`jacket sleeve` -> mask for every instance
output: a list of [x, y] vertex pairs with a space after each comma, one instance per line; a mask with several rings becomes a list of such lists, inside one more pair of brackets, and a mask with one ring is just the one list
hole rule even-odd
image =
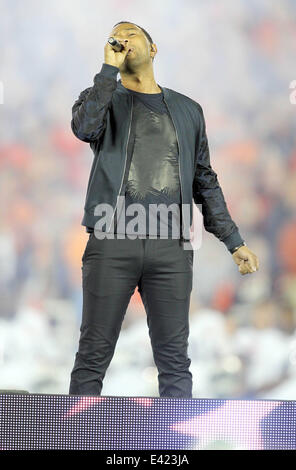
[[78, 139], [89, 143], [100, 138], [105, 129], [107, 112], [111, 103], [112, 95], [117, 86], [117, 74], [120, 69], [109, 64], [103, 63], [101, 71], [94, 76], [94, 85], [82, 91], [72, 107], [72, 114], [71, 127], [74, 134]]
[[193, 183], [193, 198], [196, 204], [201, 204], [205, 230], [211, 233], [224, 243], [228, 250], [230, 251], [244, 241], [239, 232], [238, 228], [232, 219], [228, 210], [221, 187], [218, 180], [216, 172], [212, 169], [210, 161], [210, 155], [203, 111], [199, 104], [200, 118], [198, 144], [196, 148], [197, 153], [196, 158], [196, 168]]

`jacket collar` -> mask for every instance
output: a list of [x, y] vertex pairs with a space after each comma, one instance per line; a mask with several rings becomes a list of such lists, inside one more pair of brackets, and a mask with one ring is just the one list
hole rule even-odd
[[[122, 84], [121, 79], [120, 78], [117, 82], [117, 91], [118, 91], [122, 93], [129, 94], [128, 88], [127, 90]], [[161, 89], [163, 93], [165, 98], [169, 97], [168, 96], [168, 92], [166, 88], [165, 87], [161, 87], [157, 82], [157, 84]]]

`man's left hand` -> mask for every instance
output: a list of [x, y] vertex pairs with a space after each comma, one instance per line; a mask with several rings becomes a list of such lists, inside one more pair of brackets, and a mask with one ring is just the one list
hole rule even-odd
[[232, 256], [235, 262], [239, 267], [239, 271], [242, 275], [255, 272], [259, 269], [259, 261], [257, 256], [246, 246], [242, 246], [233, 253]]

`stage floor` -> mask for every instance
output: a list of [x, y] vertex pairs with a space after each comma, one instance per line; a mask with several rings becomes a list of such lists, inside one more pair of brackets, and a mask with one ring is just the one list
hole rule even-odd
[[101, 397], [18, 393], [2, 393], [0, 397], [0, 450], [60, 449], [79, 450], [173, 450], [240, 449], [256, 450], [261, 449], [296, 449], [296, 424], [295, 401], [220, 399], [190, 399], [147, 397], [99, 396]]

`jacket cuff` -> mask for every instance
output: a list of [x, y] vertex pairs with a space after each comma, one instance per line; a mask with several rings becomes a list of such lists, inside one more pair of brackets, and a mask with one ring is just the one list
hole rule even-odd
[[119, 68], [111, 65], [109, 64], [103, 63], [101, 69], [99, 73], [95, 75], [94, 80], [95, 84], [96, 83], [96, 79], [99, 78], [103, 75], [107, 77], [113, 78], [113, 79], [117, 80], [117, 75], [119, 71]]
[[233, 232], [228, 236], [224, 239], [222, 241], [230, 252], [231, 252], [232, 249], [244, 242], [238, 230], [236, 230]]

